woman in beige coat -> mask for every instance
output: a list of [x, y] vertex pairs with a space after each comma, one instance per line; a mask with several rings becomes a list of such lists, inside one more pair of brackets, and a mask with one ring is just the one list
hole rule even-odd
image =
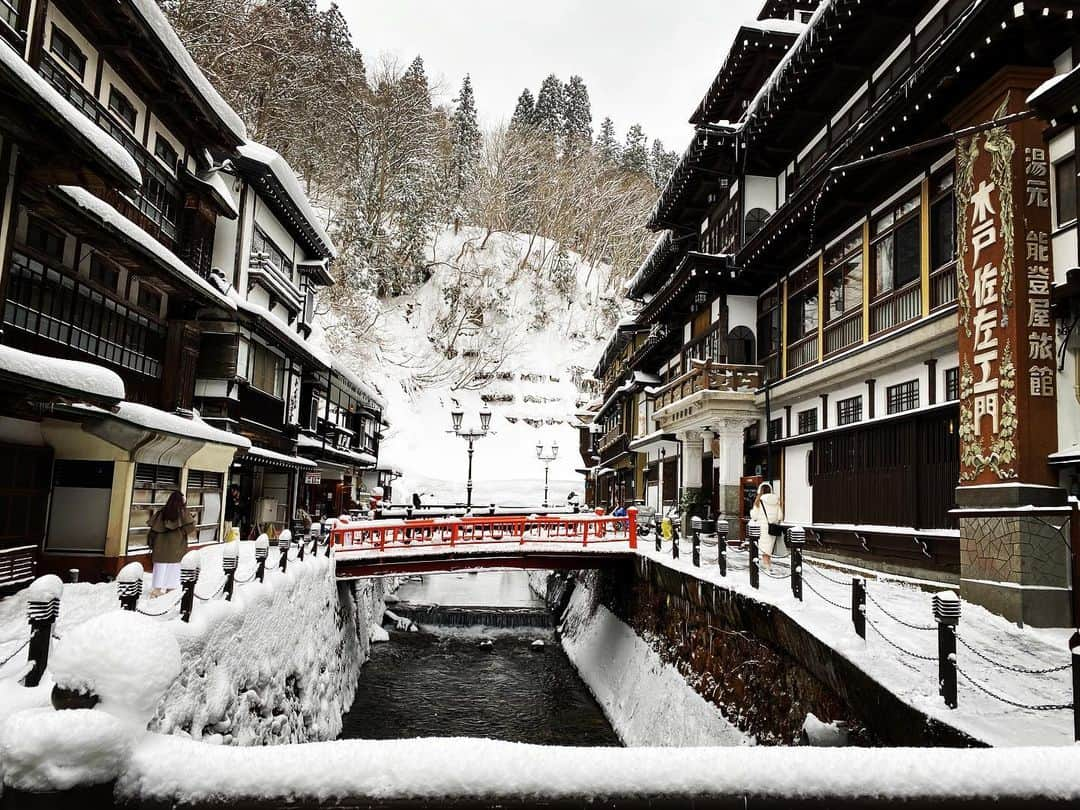
[[183, 494], [175, 490], [170, 496], [164, 507], [153, 514], [149, 522], [150, 529], [148, 538], [153, 566], [152, 588], [151, 597], [179, 588], [180, 583], [180, 564], [184, 555], [188, 550], [188, 539], [194, 531], [196, 524], [195, 516], [187, 510]]
[[782, 534], [770, 534], [769, 525], [779, 525], [783, 520], [783, 504], [781, 498], [772, 491], [771, 485], [767, 482], [763, 482], [758, 487], [757, 494], [750, 513], [750, 519], [756, 523], [760, 528], [759, 550], [763, 567], [767, 570], [771, 567], [771, 558], [777, 544], [782, 542]]

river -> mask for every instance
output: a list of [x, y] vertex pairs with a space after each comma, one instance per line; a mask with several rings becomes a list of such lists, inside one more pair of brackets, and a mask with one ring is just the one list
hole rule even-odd
[[[619, 740], [562, 649], [553, 631], [531, 627], [520, 631], [426, 627], [420, 633], [390, 630], [390, 642], [374, 645], [370, 659], [361, 670], [356, 700], [344, 719], [342, 738], [383, 739], [441, 736], [470, 736], [540, 744], [582, 746], [617, 746]], [[405, 583], [398, 589], [397, 598], [411, 603], [513, 609], [542, 606], [543, 602], [530, 592], [525, 572], [483, 572], [476, 574], [440, 574]]]

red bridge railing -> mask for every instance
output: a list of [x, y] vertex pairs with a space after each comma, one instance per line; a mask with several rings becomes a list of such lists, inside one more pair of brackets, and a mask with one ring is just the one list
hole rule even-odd
[[625, 543], [631, 549], [637, 549], [636, 509], [630, 508], [626, 516], [594, 515], [590, 514], [559, 516], [489, 516], [370, 521], [339, 523], [330, 532], [331, 543], [337, 551], [388, 551], [410, 549], [445, 549], [486, 545], [570, 545], [579, 544], [583, 547], [603, 543]]

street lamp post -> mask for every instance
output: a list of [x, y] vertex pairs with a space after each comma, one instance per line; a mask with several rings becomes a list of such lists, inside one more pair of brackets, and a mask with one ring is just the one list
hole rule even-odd
[[544, 462], [544, 472], [545, 476], [544, 483], [544, 497], [542, 505], [546, 508], [548, 504], [549, 478], [549, 468], [552, 461], [556, 460], [559, 451], [557, 441], [553, 441], [550, 450], [546, 454], [543, 443], [539, 441], [536, 446], [537, 459]]
[[480, 423], [480, 430], [470, 429], [462, 432], [463, 411], [456, 408], [451, 413], [454, 434], [467, 442], [468, 469], [467, 478], [467, 499], [466, 506], [467, 510], [471, 509], [473, 484], [472, 479], [472, 467], [475, 441], [488, 435], [490, 427], [491, 411], [485, 406], [479, 413]]

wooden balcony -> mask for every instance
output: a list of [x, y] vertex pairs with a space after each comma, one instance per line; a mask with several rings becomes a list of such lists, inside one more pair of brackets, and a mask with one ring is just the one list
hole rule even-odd
[[930, 290], [930, 305], [931, 311], [947, 306], [955, 302], [957, 297], [957, 285], [956, 266], [953, 262], [931, 273], [929, 278]]
[[599, 439], [598, 448], [602, 453], [608, 450], [615, 445], [622, 439], [628, 438], [625, 431], [621, 425], [617, 425], [609, 430]]
[[818, 339], [816, 331], [789, 345], [787, 352], [787, 372], [791, 373], [817, 362], [818, 358]]
[[861, 307], [845, 315], [826, 324], [823, 331], [824, 341], [824, 353], [826, 357], [860, 343], [863, 335], [863, 321]]
[[701, 391], [732, 392], [751, 392], [761, 387], [763, 383], [763, 368], [759, 366], [720, 364], [706, 361], [690, 371], [670, 382], [660, 390], [655, 399], [655, 409], [658, 411]]
[[870, 306], [870, 335], [876, 335], [902, 325], [922, 316], [921, 282], [917, 279], [907, 285], [891, 292], [872, 302]]

